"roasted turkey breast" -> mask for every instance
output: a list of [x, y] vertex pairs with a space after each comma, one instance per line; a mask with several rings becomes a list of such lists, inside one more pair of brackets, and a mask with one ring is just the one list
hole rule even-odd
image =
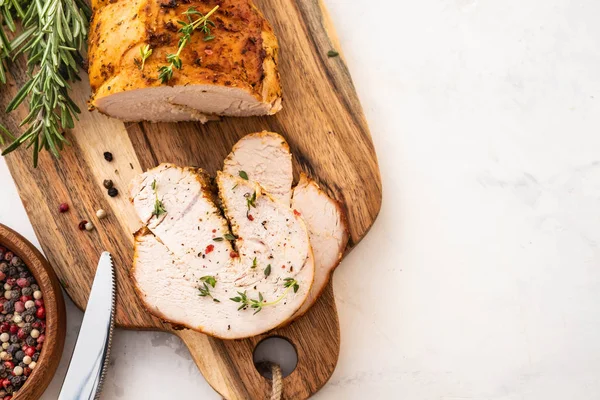
[[308, 228], [310, 241], [313, 251], [315, 262], [315, 275], [313, 285], [310, 290], [309, 297], [293, 318], [297, 318], [307, 312], [319, 297], [329, 281], [334, 270], [340, 262], [348, 242], [349, 236], [346, 217], [341, 205], [336, 201], [332, 199], [312, 180], [302, 173], [299, 183], [293, 190], [292, 207], [304, 220]]
[[235, 176], [243, 175], [252, 181], [259, 183], [269, 194], [286, 205], [290, 204], [292, 193], [293, 170], [291, 153], [288, 144], [281, 135], [271, 132], [263, 131], [263, 132], [246, 135], [235, 144], [229, 156], [225, 159], [223, 171]]
[[131, 184], [131, 197], [134, 207], [144, 226], [135, 236], [135, 253], [132, 274], [139, 295], [150, 312], [168, 321], [224, 339], [237, 339], [254, 336], [273, 329], [289, 320], [300, 308], [308, 296], [314, 276], [314, 261], [306, 227], [302, 219], [290, 208], [273, 199], [257, 183], [220, 172], [216, 179], [224, 215], [217, 206], [207, 176], [199, 170], [163, 164], [137, 177]]
[[[89, 36], [89, 77], [92, 90], [90, 105], [104, 114], [127, 121], [172, 121], [195, 120], [204, 122], [212, 116], [239, 116], [272, 115], [281, 109], [281, 88], [277, 66], [278, 43], [270, 25], [250, 0], [122, 0], [106, 1], [100, 0], [95, 3]], [[159, 68], [169, 65], [166, 55], [178, 53], [182, 24], [197, 19], [201, 14], [208, 14], [215, 6], [220, 6], [209, 18], [210, 35], [195, 29], [180, 53], [181, 69], [173, 68], [173, 77], [164, 84], [159, 77]], [[153, 53], [146, 59], [141, 55], [146, 45]]]
[[[292, 208], [295, 214], [302, 217], [308, 229], [311, 246], [314, 254], [315, 270], [314, 282], [307, 300], [296, 314], [294, 319], [304, 314], [316, 301], [329, 281], [332, 273], [339, 263], [347, 244], [349, 236], [345, 214], [339, 203], [331, 198], [312, 180], [302, 173], [299, 183], [293, 190]], [[225, 160], [224, 170], [234, 175], [242, 172], [249, 179], [258, 183], [269, 193], [288, 206], [292, 195], [292, 184], [293, 176], [291, 155], [289, 146], [281, 135], [271, 132], [262, 132], [245, 136], [234, 145], [233, 150]]]

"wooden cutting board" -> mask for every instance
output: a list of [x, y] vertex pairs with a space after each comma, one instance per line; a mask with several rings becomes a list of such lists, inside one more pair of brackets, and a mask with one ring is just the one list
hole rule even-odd
[[[123, 328], [171, 331], [185, 342], [200, 370], [212, 387], [227, 399], [265, 399], [270, 390], [270, 383], [257, 372], [252, 361], [252, 353], [257, 343], [267, 336], [277, 335], [289, 339], [297, 349], [299, 361], [296, 370], [284, 380], [284, 399], [306, 399], [320, 389], [332, 375], [338, 359], [340, 340], [338, 318], [331, 284], [310, 312], [292, 325], [263, 336], [239, 341], [222, 341], [188, 330], [178, 330], [147, 313], [136, 298], [128, 273], [132, 261], [133, 233], [140, 225], [127, 197], [127, 186], [133, 176], [162, 162], [202, 167], [213, 173], [222, 167], [223, 160], [237, 140], [246, 134], [263, 130], [278, 132], [286, 137], [292, 150], [296, 177], [301, 170], [318, 181], [329, 194], [343, 203], [348, 215], [351, 234], [350, 249], [364, 237], [378, 215], [382, 196], [379, 170], [369, 130], [343, 57], [328, 58], [327, 51], [340, 48], [326, 11], [320, 0], [256, 0], [257, 5], [273, 25], [281, 45], [280, 68], [284, 90], [284, 109], [274, 117], [238, 119], [230, 118], [204, 125], [196, 123], [165, 124], [125, 123], [85, 111], [75, 129], [66, 135], [73, 145], [63, 152], [61, 161], [43, 153], [37, 170], [32, 168], [32, 160], [28, 150], [22, 149], [8, 156], [6, 160], [43, 250], [75, 303], [85, 309], [99, 254], [105, 249], [113, 253], [118, 277], [116, 324]], [[12, 80], [0, 92], [0, 106], [5, 107], [25, 79], [22, 59], [12, 69]], [[86, 78], [74, 87], [74, 98], [83, 111], [89, 94]], [[16, 113], [0, 116], [0, 120], [14, 130], [27, 111], [22, 106]], [[112, 179], [121, 193], [112, 199], [102, 185], [104, 179]], [[84, 219], [93, 222], [96, 228], [93, 232], [80, 231], [77, 224]], [[100, 221], [94, 216], [97, 209], [105, 209], [110, 217]], [[59, 203], [70, 203], [70, 211], [64, 214], [58, 212]], [[102, 158], [105, 151], [113, 152], [114, 160], [109, 163]]]

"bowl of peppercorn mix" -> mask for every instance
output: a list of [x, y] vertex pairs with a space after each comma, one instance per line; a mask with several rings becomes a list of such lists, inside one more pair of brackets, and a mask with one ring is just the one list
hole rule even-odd
[[41, 253], [29, 242], [20, 235], [4, 225], [0, 225], [0, 400], [20, 400], [39, 399], [52, 379], [60, 361], [64, 345], [66, 329], [66, 311], [60, 284], [52, 269]]

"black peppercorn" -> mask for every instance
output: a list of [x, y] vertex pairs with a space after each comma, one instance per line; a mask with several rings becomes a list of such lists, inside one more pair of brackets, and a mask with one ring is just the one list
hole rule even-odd
[[0, 265], [0, 272], [6, 273], [6, 272], [8, 269], [8, 264], [5, 262], [1, 262]]
[[30, 288], [31, 287], [34, 291], [40, 290], [39, 286], [36, 284], [31, 284]]
[[15, 353], [14, 358], [19, 361], [22, 361], [25, 355], [25, 353], [21, 350], [20, 350]]
[[14, 355], [14, 353], [20, 349], [20, 346], [16, 344], [10, 344], [6, 351], [10, 354], [13, 355]]
[[14, 311], [14, 300], [10, 300], [4, 303], [4, 311], [6, 311], [8, 313], [13, 313]]
[[116, 197], [118, 195], [118, 191], [115, 187], [111, 187], [108, 191], [108, 195], [112, 197]]
[[104, 159], [109, 162], [111, 162], [113, 160], [113, 156], [111, 152], [104, 152]]
[[11, 260], [10, 264], [13, 266], [18, 267], [24, 266], [24, 264], [22, 260], [18, 257], [13, 257]]
[[35, 346], [37, 344], [37, 340], [30, 336], [28, 336], [25, 340], [26, 344], [29, 346]]
[[19, 339], [17, 335], [15, 334], [10, 336], [10, 343], [18, 343], [19, 341]]
[[39, 358], [40, 353], [38, 352], [37, 352], [32, 356], [32, 360], [37, 362]]
[[113, 181], [108, 179], [103, 181], [103, 186], [107, 189], [109, 189], [113, 187]]
[[22, 294], [25, 296], [32, 296], [33, 294], [33, 289], [30, 287], [24, 287], [22, 290]]
[[11, 290], [11, 300], [15, 300], [19, 299], [20, 296], [19, 291], [20, 290]]
[[13, 266], [10, 266], [8, 269], [8, 273], [9, 277], [17, 278], [16, 277], [16, 276], [18, 273], [17, 268]]

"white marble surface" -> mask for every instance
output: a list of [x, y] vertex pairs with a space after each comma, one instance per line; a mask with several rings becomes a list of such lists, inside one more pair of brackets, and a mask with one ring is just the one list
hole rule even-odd
[[[324, 0], [330, 10], [373, 133], [380, 159], [385, 196], [382, 212], [369, 236], [344, 262], [334, 279], [342, 330], [342, 347], [339, 365], [330, 382], [316, 397], [320, 399], [503, 400], [600, 399], [600, 125], [600, 2], [593, 0], [367, 0]], [[218, 398], [196, 370], [186, 349], [174, 338], [164, 334], [118, 331], [103, 399]], [[0, 220], [36, 240], [4, 164], [0, 161]], [[72, 346], [82, 315], [70, 306], [68, 351]], [[66, 361], [44, 399], [55, 399]]]

